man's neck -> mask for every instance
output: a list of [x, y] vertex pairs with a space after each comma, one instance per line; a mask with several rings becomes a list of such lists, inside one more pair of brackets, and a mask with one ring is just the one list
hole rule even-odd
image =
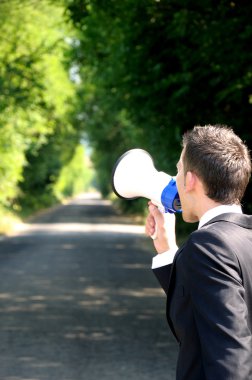
[[198, 204], [197, 211], [198, 220], [200, 220], [204, 214], [205, 214], [210, 210], [220, 206], [222, 206], [222, 204], [218, 202], [212, 200], [206, 196], [205, 196], [201, 203]]

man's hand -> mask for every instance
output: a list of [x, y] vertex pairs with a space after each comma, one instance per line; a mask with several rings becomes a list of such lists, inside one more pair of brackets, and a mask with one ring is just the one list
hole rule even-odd
[[146, 220], [145, 231], [147, 236], [153, 237], [153, 240], [155, 248], [158, 253], [162, 253], [174, 248], [177, 249], [176, 241], [175, 228], [175, 215], [168, 213], [163, 213], [150, 201], [148, 204], [149, 210], [149, 214]]

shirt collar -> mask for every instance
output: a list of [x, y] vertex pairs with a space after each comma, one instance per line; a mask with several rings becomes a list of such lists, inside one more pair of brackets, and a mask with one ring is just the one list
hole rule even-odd
[[209, 210], [201, 217], [199, 222], [198, 229], [199, 229], [205, 224], [212, 219], [217, 216], [226, 213], [242, 213], [242, 210], [240, 205], [220, 205]]

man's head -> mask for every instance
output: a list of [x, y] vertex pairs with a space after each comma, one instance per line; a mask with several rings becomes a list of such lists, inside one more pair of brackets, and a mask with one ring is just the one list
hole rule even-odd
[[226, 126], [218, 125], [196, 126], [193, 130], [186, 132], [183, 137], [183, 153], [182, 157], [184, 177], [188, 171], [194, 173], [202, 181], [206, 196], [217, 203], [226, 204], [239, 204], [243, 196], [251, 175], [251, 158], [247, 147], [238, 136], [234, 133], [232, 129]]

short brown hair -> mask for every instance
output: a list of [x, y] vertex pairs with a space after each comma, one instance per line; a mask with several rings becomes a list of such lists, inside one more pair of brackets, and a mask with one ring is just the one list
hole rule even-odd
[[205, 126], [195, 126], [192, 130], [185, 133], [183, 137], [183, 142], [184, 154], [183, 158], [184, 172], [191, 171], [195, 173], [202, 180], [207, 196], [212, 199], [223, 204], [239, 204], [243, 196], [249, 181], [251, 173], [251, 159], [249, 151], [244, 142], [233, 132], [232, 128], [222, 125], [207, 125]]

